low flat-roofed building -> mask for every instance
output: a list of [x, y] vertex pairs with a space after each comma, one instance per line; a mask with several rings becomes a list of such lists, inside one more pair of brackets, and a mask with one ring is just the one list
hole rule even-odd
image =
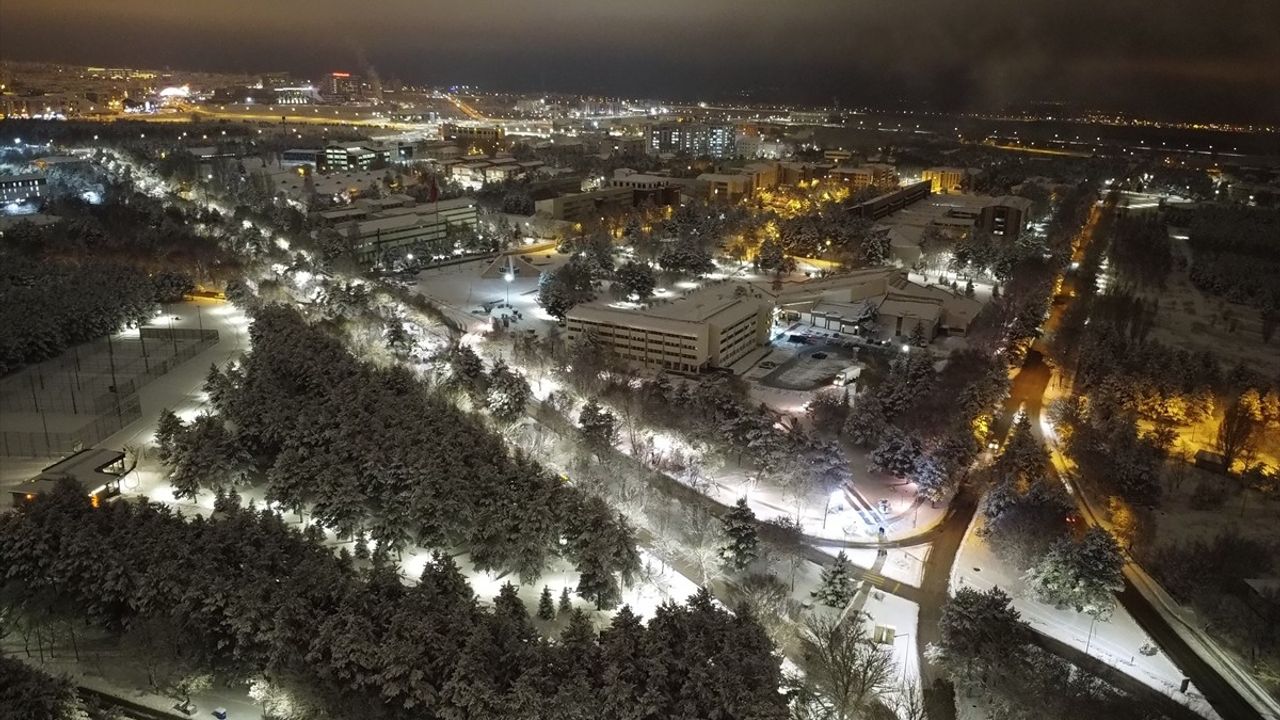
[[894, 293], [889, 293], [877, 308], [877, 322], [886, 333], [892, 336], [903, 336], [910, 335], [918, 323], [922, 328], [926, 338], [931, 339], [936, 335], [941, 321], [942, 309], [940, 301], [930, 298]]
[[815, 327], [853, 334], [865, 334], [872, 325], [868, 316], [874, 311], [876, 335], [887, 337], [910, 335], [919, 321], [930, 339], [938, 335], [964, 336], [983, 306], [982, 302], [938, 285], [923, 285], [909, 281], [905, 272], [899, 269], [886, 267], [864, 269], [829, 277], [798, 282], [785, 282], [776, 293], [769, 293], [783, 312]]
[[124, 473], [124, 452], [98, 448], [89, 448], [78, 452], [43, 469], [38, 475], [21, 483], [12, 490], [13, 505], [17, 507], [53, 490], [60, 483], [68, 480], [74, 482], [93, 499], [95, 504], [101, 501], [118, 495], [120, 478]]
[[872, 220], [877, 220], [927, 198], [932, 190], [929, 182], [920, 181], [862, 202], [845, 206], [845, 211], [857, 216]]
[[698, 289], [678, 299], [658, 300], [645, 304], [593, 302], [577, 306], [569, 311], [566, 321], [570, 342], [580, 341], [590, 334], [619, 359], [646, 367], [684, 373], [694, 373], [713, 368], [727, 368], [767, 342], [771, 302], [763, 293], [745, 284], [724, 282]]
[[[342, 197], [350, 198], [361, 195], [372, 185], [381, 184], [388, 173], [384, 170], [360, 170], [322, 174], [317, 173], [301, 174], [295, 170], [286, 170], [272, 173], [270, 177], [276, 192], [282, 192], [293, 199], [306, 202], [317, 196]], [[406, 184], [413, 182], [413, 175], [403, 175], [403, 179]]]

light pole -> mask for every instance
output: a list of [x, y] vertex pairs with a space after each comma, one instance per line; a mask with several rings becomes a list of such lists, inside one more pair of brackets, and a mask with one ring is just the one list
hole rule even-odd
[[1088, 656], [1091, 645], [1091, 641], [1097, 617], [1097, 613], [1093, 613], [1091, 616], [1091, 621], [1085, 649], [1086, 656], [1087, 654]]

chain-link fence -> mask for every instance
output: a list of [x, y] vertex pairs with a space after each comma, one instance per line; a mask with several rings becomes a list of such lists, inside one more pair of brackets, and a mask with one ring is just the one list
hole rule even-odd
[[143, 328], [139, 331], [115, 335], [71, 348], [58, 357], [24, 369], [0, 380], [0, 454], [11, 456], [38, 456], [59, 454], [95, 444], [142, 416], [136, 391], [145, 384], [217, 343], [218, 334], [216, 330]]

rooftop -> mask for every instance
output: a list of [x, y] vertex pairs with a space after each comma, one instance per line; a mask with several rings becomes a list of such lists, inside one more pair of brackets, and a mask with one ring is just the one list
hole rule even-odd
[[713, 322], [728, 324], [759, 312], [761, 305], [765, 302], [763, 295], [746, 284], [722, 281], [694, 290], [683, 296], [673, 299], [658, 299], [646, 304], [599, 301], [577, 306], [569, 312], [569, 318], [610, 323], [692, 336], [698, 335], [703, 325]]
[[[95, 493], [109, 483], [118, 480], [120, 473], [106, 470], [110, 466], [118, 464], [125, 458], [125, 452], [96, 448], [82, 450], [43, 469], [41, 473], [17, 486], [15, 493], [36, 494], [51, 491], [62, 479], [70, 479], [79, 483], [81, 487]], [[124, 470], [120, 467], [112, 469]]]

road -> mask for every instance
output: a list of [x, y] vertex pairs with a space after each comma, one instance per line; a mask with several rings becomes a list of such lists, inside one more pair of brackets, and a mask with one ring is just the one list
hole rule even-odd
[[[1206, 697], [1210, 704], [1224, 719], [1259, 720], [1263, 717], [1235, 688], [1194, 650], [1170, 624], [1149, 599], [1126, 578], [1125, 588], [1118, 596], [1120, 603], [1166, 654]], [[996, 425], [1001, 433], [1007, 432], [1015, 413], [1021, 408], [1032, 419], [1032, 432], [1042, 439], [1042, 420], [1044, 397], [1052, 377], [1052, 368], [1045, 362], [1042, 339], [1037, 339], [1012, 383], [1010, 396]], [[1090, 245], [1101, 240], [1099, 228], [1107, 228], [1115, 203], [1108, 203], [1093, 211], [1075, 246], [1073, 261], [1080, 262]], [[1080, 293], [1072, 291], [1063, 302], [1053, 303], [1043, 327], [1049, 329], [1057, 327], [1068, 309], [1078, 300]], [[1067, 482], [1084, 518], [1091, 524], [1099, 524], [1083, 494], [1070, 477]], [[922, 605], [921, 626], [925, 626], [924, 609]], [[1050, 475], [1058, 476], [1056, 469], [1050, 466]], [[1067, 283], [1074, 281], [1073, 274], [1068, 274]], [[1054, 651], [1070, 660], [1070, 655]]]
[[961, 491], [952, 501], [948, 514], [936, 528], [925, 564], [918, 600], [919, 610], [917, 629], [917, 645], [922, 687], [928, 687], [935, 678], [945, 677], [940, 670], [927, 661], [923, 653], [928, 645], [940, 643], [939, 626], [942, 608], [949, 597], [949, 584], [953, 564], [968, 527], [977, 509], [977, 498], [969, 487], [962, 487]]

